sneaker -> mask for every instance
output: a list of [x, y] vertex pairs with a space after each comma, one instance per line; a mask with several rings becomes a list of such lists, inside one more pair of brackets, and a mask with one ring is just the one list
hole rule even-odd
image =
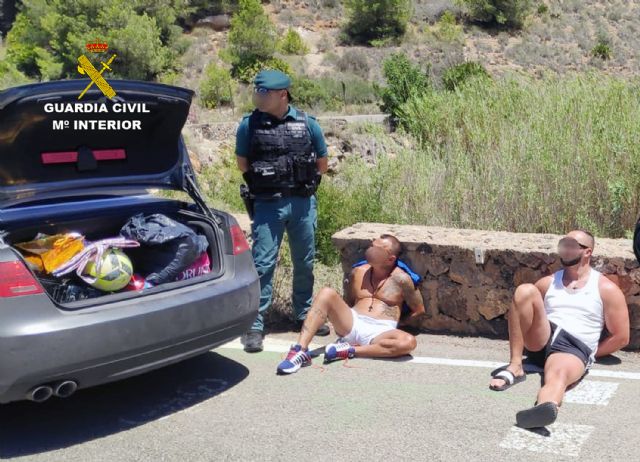
[[292, 345], [286, 358], [277, 366], [277, 374], [282, 375], [291, 374], [297, 372], [302, 367], [310, 366], [312, 362], [311, 356], [309, 354], [308, 350], [303, 350], [301, 345]]
[[[314, 336], [320, 336], [322, 337], [330, 335], [330, 329], [328, 325], [327, 324], [323, 324], [317, 331]], [[300, 321], [296, 321], [296, 332], [300, 332], [302, 327], [304, 323], [304, 320]]]
[[325, 364], [335, 361], [340, 360], [344, 360], [352, 358], [355, 356], [355, 348], [348, 343], [332, 343], [328, 344], [325, 348], [324, 361]]
[[261, 352], [263, 349], [263, 335], [261, 331], [249, 330], [243, 337], [242, 342], [244, 345], [244, 351], [250, 353]]

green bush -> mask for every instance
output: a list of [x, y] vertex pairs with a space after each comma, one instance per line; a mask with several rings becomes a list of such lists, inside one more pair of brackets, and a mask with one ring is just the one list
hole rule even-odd
[[272, 57], [264, 60], [256, 60], [244, 65], [236, 67], [235, 74], [239, 81], [246, 83], [252, 83], [257, 73], [263, 70], [268, 69], [279, 70], [290, 76], [293, 76], [293, 71], [288, 63], [280, 58], [276, 57]]
[[16, 68], [14, 64], [8, 61], [9, 60], [0, 59], [0, 91], [8, 88], [24, 84], [29, 83], [29, 79]]
[[393, 119], [397, 119], [399, 107], [413, 97], [422, 95], [430, 91], [431, 87], [431, 83], [428, 74], [417, 65], [412, 63], [406, 54], [402, 53], [397, 53], [392, 55], [383, 62], [383, 74], [387, 84], [386, 87], [378, 88], [378, 92], [383, 102], [380, 107], [382, 111], [391, 115]]
[[489, 78], [489, 75], [484, 67], [480, 64], [476, 62], [466, 62], [451, 67], [445, 71], [442, 78], [445, 89], [452, 91], [458, 88], [470, 79], [473, 78]]
[[319, 82], [307, 77], [301, 76], [293, 79], [291, 92], [295, 105], [307, 109], [319, 109], [336, 108], [339, 104], [339, 100], [335, 99]]
[[611, 59], [612, 55], [612, 49], [610, 40], [604, 35], [600, 35], [597, 43], [594, 47], [591, 52], [592, 56], [603, 60], [607, 60]]
[[474, 21], [516, 28], [522, 28], [525, 20], [532, 10], [533, 6], [532, 0], [456, 0], [457, 3], [465, 9], [470, 18]]
[[275, 27], [264, 10], [259, 0], [240, 0], [238, 10], [231, 20], [231, 25], [228, 36], [228, 46], [221, 56], [232, 64], [232, 75], [244, 82], [249, 82], [251, 77], [272, 58], [276, 50], [277, 40], [277, 35]]
[[57, 2], [42, 0], [25, 0], [7, 37], [7, 58], [21, 71], [32, 77], [40, 79], [53, 79], [65, 77], [77, 77], [77, 58], [85, 52], [85, 44], [97, 38], [107, 41], [111, 51], [117, 55], [111, 76], [138, 79], [151, 79], [165, 71], [178, 68], [177, 58], [185, 50], [186, 42], [181, 36], [181, 29], [175, 24], [193, 11], [187, 0], [166, 0], [160, 3], [149, 0], [130, 2], [123, 0], [106, 1], [80, 0]]
[[212, 62], [208, 64], [204, 71], [204, 76], [200, 86], [200, 99], [203, 106], [209, 108], [215, 108], [222, 105], [228, 105], [233, 103], [233, 96], [237, 86], [228, 70]]
[[441, 40], [449, 42], [458, 42], [462, 41], [463, 35], [462, 25], [458, 25], [456, 17], [450, 10], [445, 11], [437, 22], [436, 27], [436, 36]]
[[309, 53], [309, 48], [304, 42], [302, 38], [298, 32], [294, 29], [290, 27], [287, 31], [285, 35], [279, 44], [279, 48], [282, 53], [289, 55], [299, 55], [303, 56]]
[[341, 101], [341, 106], [348, 105], [360, 105], [372, 103], [376, 103], [379, 99], [375, 88], [368, 80], [347, 75], [341, 76], [337, 75], [334, 77], [323, 77], [319, 79], [320, 85], [336, 100]]
[[346, 75], [341, 78], [327, 77], [322, 77], [318, 79], [312, 79], [308, 77], [295, 77], [291, 91], [295, 104], [305, 109], [317, 110], [337, 110], [342, 108], [346, 105], [359, 105], [377, 102], [378, 96], [372, 84], [366, 80], [353, 76]]
[[408, 21], [412, 13], [412, 0], [345, 0], [345, 6], [347, 10], [348, 19], [343, 31], [344, 38], [354, 43], [373, 45], [389, 39], [395, 40], [402, 37], [406, 32]]

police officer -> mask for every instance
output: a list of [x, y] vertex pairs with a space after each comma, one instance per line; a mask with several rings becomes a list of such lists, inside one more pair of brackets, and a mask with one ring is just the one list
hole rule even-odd
[[[322, 130], [315, 119], [290, 105], [291, 97], [289, 90], [292, 81], [285, 73], [273, 70], [263, 70], [255, 77], [253, 99], [256, 109], [242, 120], [236, 133], [236, 149], [237, 163], [247, 184], [252, 205], [248, 205], [252, 216], [253, 257], [260, 280], [261, 290], [259, 313], [252, 327], [244, 336], [244, 349], [248, 352], [258, 352], [263, 350], [264, 316], [272, 301], [272, 280], [283, 235], [287, 232], [293, 266], [293, 284], [292, 303], [298, 329], [302, 328], [302, 324], [311, 305], [314, 281], [313, 268], [315, 253], [315, 232], [317, 221], [316, 190], [320, 181], [320, 176], [327, 171], [327, 149]], [[325, 324], [316, 335], [329, 335], [329, 328]]]

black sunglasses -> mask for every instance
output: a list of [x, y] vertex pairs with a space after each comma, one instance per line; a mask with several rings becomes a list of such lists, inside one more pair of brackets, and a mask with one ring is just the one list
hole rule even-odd
[[[579, 246], [582, 249], [587, 249], [591, 247], [582, 244], [576, 240], [572, 238], [564, 238], [559, 241], [558, 246], [576, 247], [575, 246], [575, 245]], [[571, 244], [572, 245], [567, 245], [567, 244]]]
[[271, 92], [280, 91], [284, 89], [270, 89], [263, 87], [255, 87], [253, 91], [257, 94], [263, 95], [267, 94]]

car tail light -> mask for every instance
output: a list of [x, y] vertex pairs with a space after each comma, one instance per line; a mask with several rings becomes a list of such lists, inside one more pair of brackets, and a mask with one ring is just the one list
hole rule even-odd
[[249, 245], [242, 230], [239, 225], [233, 225], [230, 229], [232, 239], [233, 251], [233, 255], [237, 255], [245, 252], [250, 249]]
[[11, 261], [9, 262], [0, 262], [0, 297], [14, 297], [26, 295], [38, 294], [43, 292], [43, 288], [21, 261]]

